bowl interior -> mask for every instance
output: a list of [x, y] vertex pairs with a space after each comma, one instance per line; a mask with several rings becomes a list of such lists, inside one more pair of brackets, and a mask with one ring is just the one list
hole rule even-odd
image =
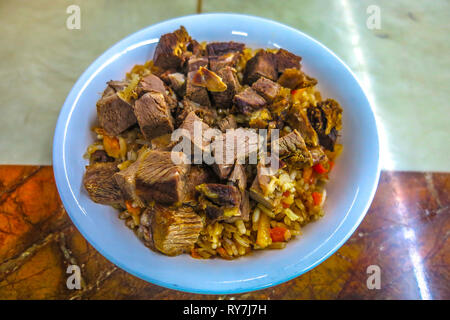
[[[373, 197], [379, 174], [378, 138], [374, 117], [369, 104], [361, 88], [348, 68], [332, 53], [316, 41], [296, 30], [274, 22], [254, 17], [226, 14], [213, 14], [177, 18], [144, 29], [126, 38], [108, 50], [91, 65], [80, 78], [69, 95], [61, 112], [55, 133], [53, 163], [57, 185], [65, 207], [74, 223], [91, 244], [112, 262], [129, 272], [148, 281], [167, 287], [180, 290], [203, 293], [233, 293], [259, 289], [285, 281], [305, 272], [325, 259], [345, 242], [363, 218]], [[82, 179], [87, 161], [82, 157], [94, 137], [90, 130], [96, 119], [96, 103], [105, 87], [106, 81], [121, 79], [133, 65], [142, 63], [151, 58], [160, 35], [176, 29], [182, 24], [197, 41], [240, 41], [254, 48], [284, 48], [302, 56], [303, 69], [318, 80], [323, 97], [337, 99], [344, 109], [341, 141], [344, 145], [344, 150], [337, 162], [327, 186], [327, 199], [324, 218], [303, 228], [304, 234], [288, 244], [285, 250], [265, 250], [233, 261], [192, 259], [187, 255], [168, 257], [151, 251], [143, 245], [118, 217], [118, 213], [111, 207], [96, 204], [90, 200], [82, 186]]]

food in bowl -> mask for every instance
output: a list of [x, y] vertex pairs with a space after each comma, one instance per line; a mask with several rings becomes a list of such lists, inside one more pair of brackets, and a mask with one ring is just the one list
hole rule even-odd
[[195, 258], [218, 258], [233, 259], [261, 249], [283, 249], [288, 241], [300, 235], [303, 226], [324, 216], [323, 205], [326, 198], [325, 185], [336, 158], [343, 148], [337, 141], [342, 125], [342, 109], [337, 101], [330, 99], [323, 100], [316, 86], [317, 80], [305, 74], [301, 69], [301, 57], [283, 49], [252, 49], [234, 41], [226, 42], [199, 43], [190, 36], [184, 27], [164, 35], [160, 39], [152, 59], [142, 65], [135, 65], [122, 81], [109, 81], [97, 105], [98, 126], [93, 127], [97, 140], [89, 146], [85, 155], [90, 160], [82, 182], [92, 201], [114, 207], [119, 211], [118, 215], [149, 248], [170, 256], [188, 253]]

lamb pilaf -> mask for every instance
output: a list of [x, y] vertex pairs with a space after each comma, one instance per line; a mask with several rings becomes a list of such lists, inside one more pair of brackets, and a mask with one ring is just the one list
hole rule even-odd
[[[316, 86], [317, 80], [301, 72], [300, 57], [284, 49], [252, 49], [233, 41], [225, 42], [200, 43], [191, 38], [183, 26], [174, 32], [166, 34], [160, 38], [152, 60], [133, 67], [122, 81], [109, 81], [97, 105], [98, 126], [93, 129], [98, 139], [88, 147], [85, 157], [90, 160], [83, 179], [84, 186], [93, 201], [116, 208], [120, 219], [150, 248], [170, 256], [188, 253], [195, 258], [219, 257], [232, 260], [258, 249], [283, 249], [289, 240], [301, 235], [303, 226], [323, 216], [323, 206], [326, 196], [325, 185], [336, 158], [343, 147], [336, 143], [341, 125], [342, 109], [334, 99], [323, 100]], [[227, 148], [234, 143], [244, 148], [232, 148], [231, 161], [220, 163], [192, 160], [193, 155], [174, 149], [181, 138], [186, 138], [186, 131], [190, 149], [196, 151], [218, 153], [219, 148]], [[255, 153], [255, 146], [251, 139], [257, 130], [267, 133], [268, 153]], [[195, 123], [200, 124], [203, 133], [214, 128], [215, 135], [203, 135], [200, 139], [192, 138]], [[276, 154], [277, 170], [268, 169], [268, 157]], [[175, 129], [183, 129], [184, 136], [174, 139]], [[252, 155], [257, 161], [248, 161]]]

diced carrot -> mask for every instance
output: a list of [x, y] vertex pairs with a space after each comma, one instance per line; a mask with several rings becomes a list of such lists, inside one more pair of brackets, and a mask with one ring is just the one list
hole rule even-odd
[[285, 208], [285, 209], [291, 207], [289, 206], [291, 205], [284, 202], [280, 202], [282, 203], [282, 207]]
[[291, 94], [294, 95], [297, 91], [298, 90], [295, 89], [291, 90]]
[[270, 230], [270, 235], [273, 242], [282, 242], [286, 240], [285, 235], [288, 230], [286, 228], [282, 227], [275, 227], [271, 229]]
[[329, 173], [333, 168], [334, 166], [334, 162], [330, 160], [329, 163], [329, 171], [328, 169]]
[[128, 212], [133, 215], [137, 215], [140, 214], [141, 208], [137, 207], [133, 207], [132, 204], [133, 203], [129, 200], [128, 200], [124, 202], [126, 203], [125, 204]]
[[312, 176], [313, 171], [311, 167], [307, 167], [309, 168], [305, 168], [303, 172], [303, 178], [306, 183], [310, 183], [309, 182]]
[[195, 248], [192, 248], [191, 251], [191, 255], [193, 258], [200, 259], [202, 258], [198, 253]]
[[282, 195], [284, 196], [282, 197], [289, 197], [290, 195], [290, 191], [286, 191], [285, 192], [284, 191]]
[[320, 163], [317, 164], [313, 166], [314, 171], [320, 174], [323, 174], [329, 171]]
[[227, 259], [231, 259], [231, 258], [223, 247], [219, 247], [217, 250], [217, 251], [222, 258]]
[[117, 137], [105, 135], [103, 137], [103, 143], [106, 153], [110, 156], [115, 158], [119, 158], [120, 154], [120, 145], [119, 140]]
[[317, 206], [321, 204], [322, 200], [322, 194], [318, 192], [313, 192], [312, 195], [315, 207], [316, 206]]

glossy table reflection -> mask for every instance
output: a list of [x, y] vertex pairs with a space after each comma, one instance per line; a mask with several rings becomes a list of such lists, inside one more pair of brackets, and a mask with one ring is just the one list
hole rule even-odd
[[[440, 173], [383, 172], [374, 201], [365, 219], [353, 235], [340, 250], [310, 272], [283, 284], [263, 290], [242, 294], [222, 296], [190, 294], [171, 290], [147, 283], [119, 269], [100, 255], [80, 234], [71, 222], [61, 204], [54, 181], [52, 168], [48, 166], [0, 166], [0, 299], [209, 299], [450, 299], [450, 248], [449, 244], [450, 218], [450, 174]], [[66, 270], [69, 264], [80, 265], [83, 279], [81, 290], [68, 290], [66, 284], [67, 277]], [[381, 271], [381, 289], [367, 289], [367, 268], [372, 265], [379, 266]]]

